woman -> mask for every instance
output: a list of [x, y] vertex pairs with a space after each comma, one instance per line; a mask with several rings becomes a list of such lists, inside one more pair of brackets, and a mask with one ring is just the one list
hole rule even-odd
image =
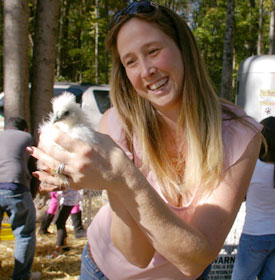
[[274, 205], [275, 199], [275, 182], [274, 178], [275, 172], [274, 166], [275, 160], [275, 117], [269, 117], [261, 121], [264, 126], [262, 133], [266, 140], [268, 148], [267, 151], [262, 146], [248, 190], [246, 198], [246, 215], [243, 229], [239, 244], [238, 251], [234, 265], [232, 280], [244, 279], [251, 280], [257, 279], [262, 280], [271, 280], [275, 279], [275, 209]]
[[[245, 115], [243, 111], [220, 101], [216, 96], [208, 77], [194, 38], [184, 21], [171, 10], [148, 1], [134, 2], [114, 16], [113, 25], [107, 37], [107, 47], [112, 51], [111, 99], [114, 107], [105, 113], [101, 121], [97, 141], [100, 145], [87, 146], [58, 131], [54, 140], [68, 152], [61, 152], [52, 147], [43, 153], [44, 139], [40, 139], [39, 149], [34, 147], [29, 149], [33, 156], [44, 162], [51, 169], [57, 169], [60, 164], [65, 164], [64, 172], [73, 188], [107, 189], [110, 203], [101, 208], [88, 229], [88, 242], [83, 252], [81, 274], [80, 279], [206, 279], [207, 268], [219, 252], [232, 225], [241, 203], [245, 196], [261, 144], [260, 125]], [[46, 172], [36, 172], [33, 174], [47, 185], [59, 185], [58, 180]]]

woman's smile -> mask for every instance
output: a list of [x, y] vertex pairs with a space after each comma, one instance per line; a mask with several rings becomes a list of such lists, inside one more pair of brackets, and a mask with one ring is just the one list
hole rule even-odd
[[152, 84], [148, 85], [148, 88], [153, 91], [157, 90], [165, 86], [166, 85], [167, 85], [169, 79], [170, 78], [166, 77], [162, 79], [161, 79], [156, 82]]

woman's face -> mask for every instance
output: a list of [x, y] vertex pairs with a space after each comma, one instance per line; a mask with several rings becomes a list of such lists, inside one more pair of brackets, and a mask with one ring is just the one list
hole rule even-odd
[[156, 24], [151, 24], [136, 18], [132, 18], [122, 26], [118, 34], [117, 41], [117, 46], [121, 61], [125, 68], [128, 78], [135, 89], [140, 96], [150, 101], [156, 109], [163, 113], [173, 112], [177, 113], [180, 107], [182, 95], [184, 70], [181, 53], [175, 42], [158, 28]]

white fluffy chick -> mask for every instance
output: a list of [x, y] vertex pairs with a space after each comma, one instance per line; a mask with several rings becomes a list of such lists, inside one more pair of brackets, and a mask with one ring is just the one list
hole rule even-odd
[[[43, 138], [43, 143], [49, 143], [49, 145], [53, 145], [52, 134], [53, 128], [56, 126], [66, 133], [71, 137], [75, 139], [79, 139], [90, 144], [97, 143], [94, 130], [92, 128], [89, 122], [85, 112], [81, 109], [80, 104], [76, 103], [75, 97], [72, 93], [68, 92], [64, 92], [59, 96], [53, 98], [51, 102], [53, 110], [48, 116], [47, 120], [42, 123], [39, 127], [40, 138]], [[38, 160], [37, 165], [38, 169], [43, 170], [43, 165]], [[66, 177], [61, 175], [55, 174], [59, 177], [66, 183]], [[58, 146], [60, 149], [64, 149], [62, 147]]]

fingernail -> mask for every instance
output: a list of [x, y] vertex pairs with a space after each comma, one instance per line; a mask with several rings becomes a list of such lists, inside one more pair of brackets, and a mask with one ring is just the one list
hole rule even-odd
[[32, 172], [32, 174], [35, 178], [39, 179], [39, 174], [35, 172]]
[[26, 150], [31, 154], [33, 153], [33, 151], [32, 147], [28, 146], [27, 148], [26, 146]]

